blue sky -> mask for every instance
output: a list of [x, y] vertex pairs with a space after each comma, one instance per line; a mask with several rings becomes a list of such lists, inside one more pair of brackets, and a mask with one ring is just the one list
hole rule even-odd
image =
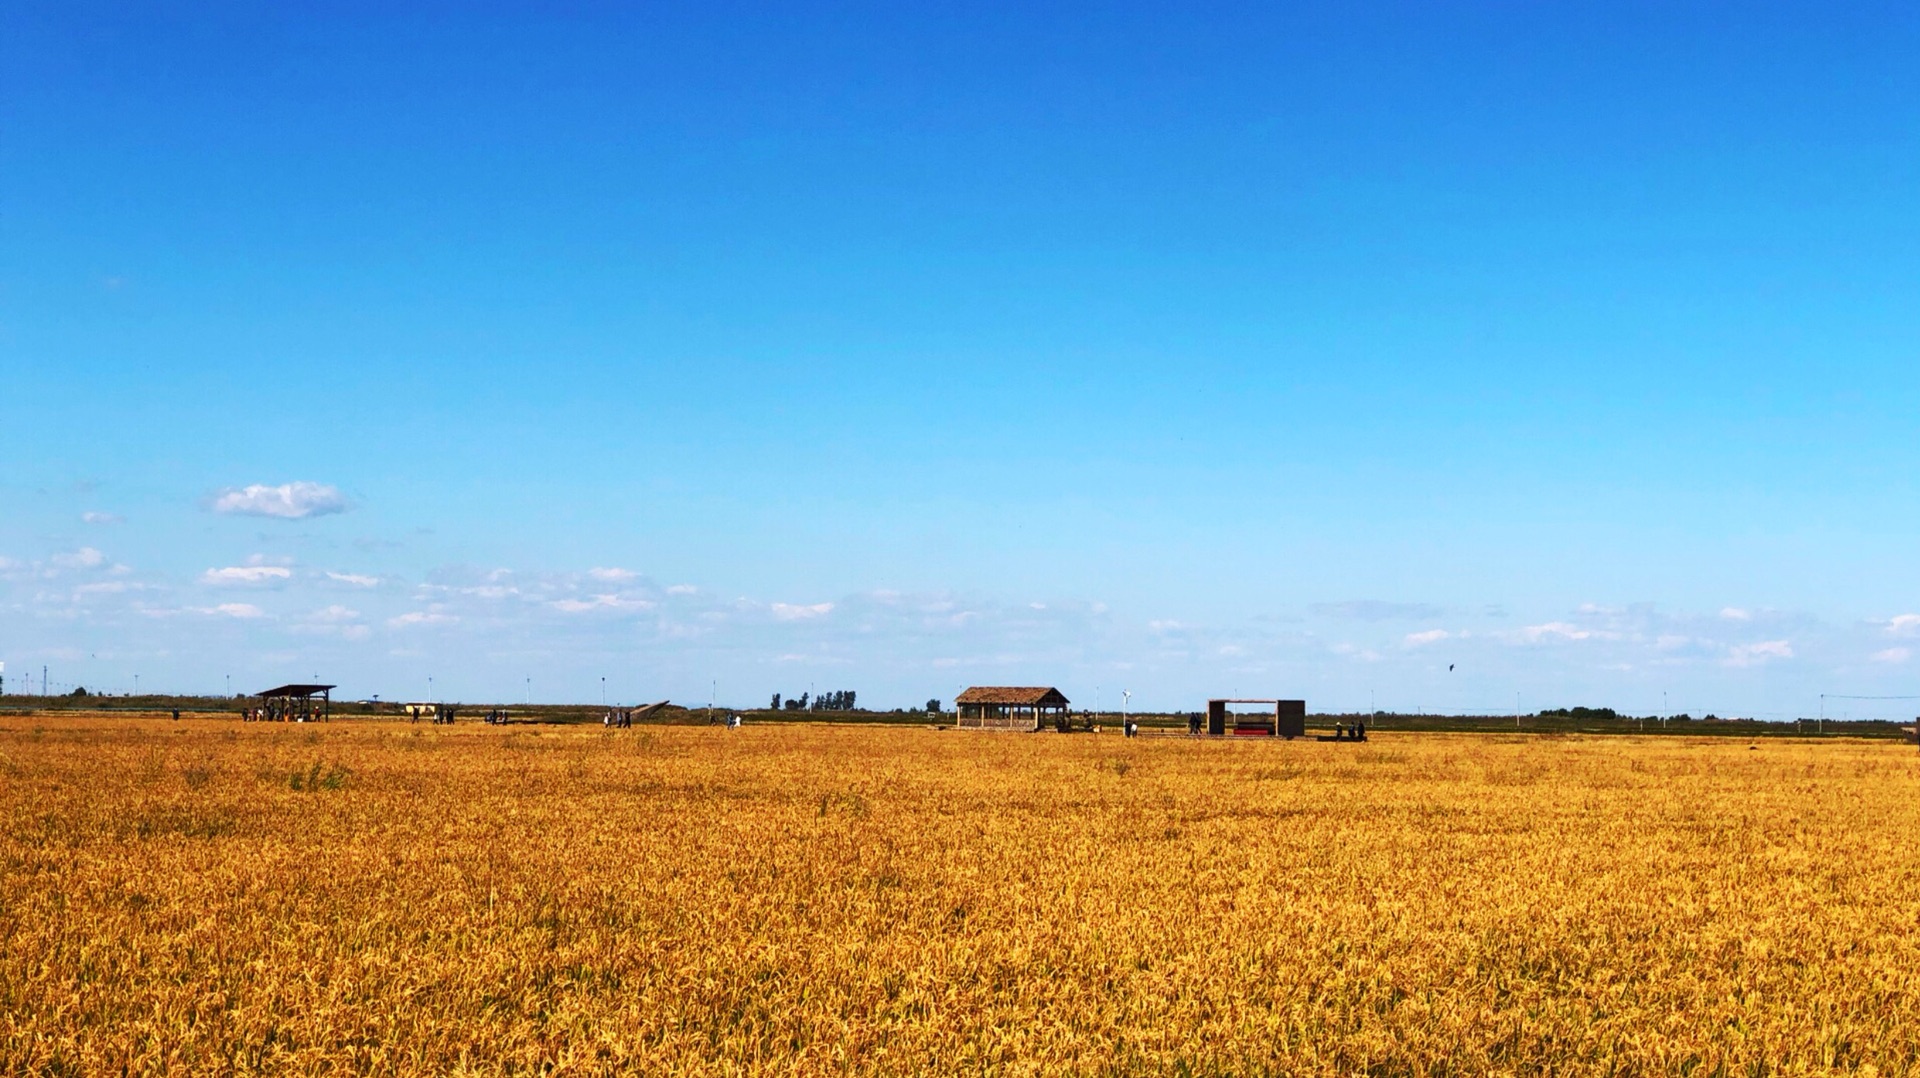
[[[888, 707], [983, 683], [1057, 683], [1076, 701], [1188, 708], [1217, 693], [1303, 695], [1317, 708], [1480, 709], [1586, 704], [1779, 716], [1816, 713], [1821, 693], [1920, 693], [1919, 445], [1920, 16], [1894, 5], [1303, 5], [515, 7], [19, 4], [0, 35], [0, 660], [96, 688], [236, 689], [318, 674], [351, 695], [505, 698], [683, 700], [849, 687]], [[1911, 715], [1910, 702], [1830, 707]]]

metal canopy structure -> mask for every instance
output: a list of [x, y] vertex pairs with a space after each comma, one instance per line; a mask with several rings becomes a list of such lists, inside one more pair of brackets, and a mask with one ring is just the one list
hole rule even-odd
[[1050, 718], [1058, 726], [1065, 727], [1070, 702], [1058, 689], [1051, 687], [975, 686], [965, 690], [955, 698], [957, 726], [961, 728], [1018, 730], [1039, 730]]
[[247, 718], [254, 721], [281, 721], [304, 722], [330, 720], [330, 690], [337, 686], [318, 684], [288, 684], [256, 693], [261, 705], [249, 711]]
[[1305, 702], [1301, 700], [1257, 699], [1212, 699], [1208, 701], [1207, 733], [1212, 736], [1223, 736], [1227, 734], [1228, 704], [1271, 704], [1274, 708], [1272, 717], [1234, 716], [1232, 733], [1241, 736], [1277, 736], [1291, 738], [1305, 736]]

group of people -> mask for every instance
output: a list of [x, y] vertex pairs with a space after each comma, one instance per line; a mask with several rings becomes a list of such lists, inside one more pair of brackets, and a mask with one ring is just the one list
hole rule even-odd
[[488, 711], [483, 718], [483, 722], [492, 725], [503, 725], [508, 723], [508, 713], [506, 709], [496, 708]]
[[1352, 723], [1345, 725], [1336, 722], [1334, 729], [1334, 741], [1367, 741], [1366, 724], [1361, 720], [1357, 720]]
[[[243, 722], [300, 722], [323, 721], [327, 716], [323, 711], [275, 699], [269, 701], [263, 706], [244, 709], [241, 713]], [[176, 710], [173, 717], [178, 720], [179, 714]]]
[[631, 711], [624, 709], [610, 709], [603, 716], [603, 727], [610, 728], [629, 728], [632, 724]]

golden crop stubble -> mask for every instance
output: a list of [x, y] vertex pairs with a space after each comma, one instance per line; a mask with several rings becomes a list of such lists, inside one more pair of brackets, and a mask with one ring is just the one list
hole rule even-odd
[[592, 730], [333, 724], [321, 728], [202, 722], [8, 719], [0, 733], [0, 1070], [682, 1073], [1128, 1072], [1425, 1073], [1859, 1067], [1913, 1071], [1920, 1008], [1915, 760], [1884, 744], [1652, 740], [1385, 737], [1365, 746], [798, 726]]

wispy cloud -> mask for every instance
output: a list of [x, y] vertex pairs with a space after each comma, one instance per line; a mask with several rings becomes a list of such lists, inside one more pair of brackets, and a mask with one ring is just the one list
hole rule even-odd
[[123, 523], [126, 518], [116, 514], [94, 511], [88, 511], [81, 514], [82, 521], [89, 524], [102, 525], [109, 525]]
[[1911, 656], [1911, 650], [1906, 647], [1892, 647], [1874, 653], [1869, 657], [1875, 662], [1889, 664], [1901, 664], [1907, 662]]
[[556, 600], [552, 604], [555, 608], [567, 613], [577, 613], [595, 610], [644, 610], [653, 608], [655, 604], [649, 600], [624, 597], [612, 594], [597, 594], [584, 599], [568, 599]]
[[370, 588], [378, 586], [381, 582], [380, 578], [369, 575], [328, 571], [325, 575], [327, 579], [359, 588]]
[[228, 488], [215, 493], [209, 506], [215, 513], [290, 519], [301, 519], [345, 512], [351, 507], [344, 495], [334, 486], [304, 481], [298, 481], [275, 486], [255, 484], [240, 488]]
[[1899, 636], [1911, 636], [1920, 635], [1920, 614], [1913, 614], [1909, 613], [1896, 616], [1885, 623], [1885, 631], [1892, 635]]
[[387, 624], [394, 628], [406, 628], [454, 624], [459, 620], [456, 616], [432, 611], [412, 611], [388, 619]]
[[281, 566], [263, 565], [249, 565], [207, 569], [200, 578], [203, 584], [215, 586], [252, 586], [288, 580], [292, 574], [290, 569]]
[[798, 605], [779, 602], [773, 602], [770, 608], [773, 617], [778, 620], [791, 621], [810, 619], [822, 617], [832, 612], [836, 605], [831, 602], [824, 602], [807, 605]]
[[593, 580], [605, 582], [623, 583], [635, 580], [639, 574], [631, 570], [615, 567], [596, 567], [589, 570], [587, 575]]
[[90, 547], [83, 547], [74, 551], [53, 555], [49, 560], [53, 566], [64, 569], [79, 569], [96, 568], [104, 564], [106, 560], [104, 555], [100, 550]]
[[1410, 647], [1420, 647], [1440, 642], [1451, 638], [1455, 635], [1444, 629], [1433, 629], [1407, 634], [1404, 638], [1404, 643]]
[[233, 602], [220, 604], [210, 607], [191, 608], [195, 612], [215, 616], [221, 616], [239, 619], [256, 619], [264, 617], [264, 611], [254, 604]]
[[1521, 628], [1515, 636], [1526, 643], [1541, 643], [1559, 641], [1580, 641], [1595, 638], [1611, 638], [1611, 634], [1602, 633], [1596, 630], [1587, 629], [1567, 622], [1555, 621]]
[[1794, 652], [1789, 640], [1774, 640], [1733, 646], [1729, 650], [1724, 664], [1736, 668], [1761, 665], [1771, 661], [1794, 658]]

